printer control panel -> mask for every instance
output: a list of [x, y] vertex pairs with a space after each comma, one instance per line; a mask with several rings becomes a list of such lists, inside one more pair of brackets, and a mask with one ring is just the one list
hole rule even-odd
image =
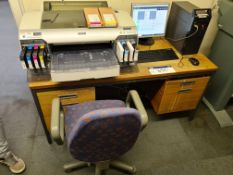
[[42, 40], [23, 40], [25, 41], [21, 41], [21, 45], [20, 60], [23, 69], [26, 69], [31, 70], [35, 72], [40, 72], [48, 68], [49, 58], [47, 43]]

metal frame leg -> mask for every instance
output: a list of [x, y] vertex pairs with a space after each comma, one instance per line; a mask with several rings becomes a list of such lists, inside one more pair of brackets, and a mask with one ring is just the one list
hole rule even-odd
[[105, 174], [106, 170], [103, 170], [97, 167], [96, 167], [95, 171], [95, 175], [105, 175], [106, 173]]
[[72, 171], [78, 169], [84, 168], [90, 166], [90, 163], [85, 162], [81, 162], [77, 161], [78, 162], [69, 163], [64, 165], [63, 167], [65, 172], [67, 172], [67, 173]]
[[[111, 161], [104, 161], [95, 163], [96, 168], [95, 169], [95, 175], [105, 175], [107, 169], [108, 171], [109, 167], [123, 172], [125, 173], [134, 174], [136, 173], [136, 168], [135, 166], [131, 166], [123, 162], [115, 160]], [[84, 168], [92, 165], [91, 164], [91, 163], [84, 162], [78, 161], [76, 162], [75, 162], [67, 164], [64, 165], [64, 170], [66, 173], [73, 172], [71, 171], [79, 169]]]
[[188, 111], [190, 112], [188, 118], [189, 122], [190, 121], [194, 120], [195, 116], [198, 112], [201, 105], [201, 102], [199, 102], [197, 106], [194, 110]]
[[118, 170], [132, 174], [135, 174], [136, 172], [136, 168], [135, 166], [131, 166], [123, 162], [115, 160], [114, 160], [110, 162], [110, 167]]
[[31, 89], [31, 93], [33, 97], [34, 102], [36, 106], [37, 110], [39, 114], [40, 119], [42, 123], [43, 128], [48, 142], [50, 145], [52, 142], [52, 141], [50, 133], [46, 125], [43, 114], [39, 101], [38, 97], [37, 96], [37, 90], [35, 90]]
[[105, 175], [106, 171], [109, 167], [110, 161], [104, 161], [100, 162], [97, 162], [96, 164], [95, 175]]

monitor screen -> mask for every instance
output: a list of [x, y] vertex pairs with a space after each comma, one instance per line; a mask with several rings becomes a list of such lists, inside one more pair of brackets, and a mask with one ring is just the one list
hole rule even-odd
[[138, 35], [140, 37], [145, 37], [160, 36], [164, 36], [166, 27], [167, 17], [169, 6], [168, 4], [132, 4], [131, 14], [134, 21], [137, 27]]

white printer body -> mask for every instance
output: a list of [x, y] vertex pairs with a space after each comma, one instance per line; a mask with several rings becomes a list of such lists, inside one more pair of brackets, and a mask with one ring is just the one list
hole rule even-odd
[[[116, 28], [89, 28], [82, 24], [80, 25], [76, 19], [75, 11], [55, 11], [51, 13], [43, 11], [33, 11], [24, 13], [19, 28], [19, 38], [22, 48], [22, 50], [29, 45], [33, 47], [44, 42], [44, 43], [47, 48], [47, 52], [49, 59], [47, 69], [50, 69], [51, 77], [52, 81], [58, 82], [82, 80], [83, 79], [92, 79], [112, 77], [118, 76], [120, 73], [119, 59], [117, 59], [116, 48], [116, 41], [126, 43], [128, 40], [136, 46], [137, 44], [137, 29], [132, 19], [128, 13], [123, 11], [117, 11], [115, 14], [118, 24]], [[34, 63], [31, 67], [27, 66], [23, 66], [29, 69], [35, 69], [37, 68]], [[110, 57], [111, 61], [107, 60], [109, 55]], [[23, 59], [27, 61], [28, 57]], [[34, 57], [30, 60], [33, 62]], [[67, 17], [67, 13], [71, 17]], [[69, 21], [67, 25], [65, 21]], [[101, 46], [105, 46], [108, 45], [107, 48]], [[101, 61], [105, 61], [102, 65]], [[39, 69], [35, 72], [40, 72]], [[33, 54], [33, 51], [29, 53]], [[81, 51], [78, 49], [82, 48]]]
[[135, 24], [132, 19], [128, 13], [123, 11], [119, 11], [115, 13], [118, 23], [118, 28], [69, 28], [47, 29], [41, 29], [42, 12], [34, 11], [36, 12], [26, 12], [23, 16], [19, 28], [19, 40], [43, 39], [49, 44], [74, 44], [93, 43], [113, 41], [117, 39], [120, 35], [137, 35], [137, 30]]

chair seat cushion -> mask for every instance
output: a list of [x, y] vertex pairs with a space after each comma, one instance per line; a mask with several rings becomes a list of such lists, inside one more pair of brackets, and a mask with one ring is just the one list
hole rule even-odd
[[124, 107], [126, 106], [124, 102], [120, 100], [97, 100], [95, 101], [87, 102], [79, 104], [72, 105], [66, 106], [64, 107], [65, 121], [65, 128], [66, 138], [69, 139], [69, 137], [70, 133], [77, 122], [80, 118], [81, 117], [87, 113], [95, 110], [109, 108], [120, 107]]

